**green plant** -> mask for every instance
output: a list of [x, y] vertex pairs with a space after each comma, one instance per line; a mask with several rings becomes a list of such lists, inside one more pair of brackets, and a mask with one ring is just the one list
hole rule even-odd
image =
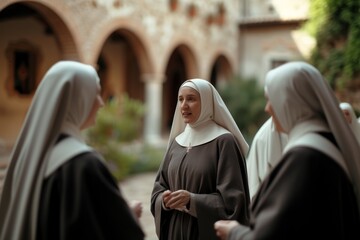
[[165, 147], [161, 148], [162, 147], [156, 147], [149, 145], [142, 145], [142, 147], [138, 152], [137, 157], [137, 161], [135, 161], [131, 168], [130, 173], [152, 172], [156, 172], [158, 169], [164, 156], [165, 152]]
[[131, 99], [125, 94], [119, 99], [115, 98], [107, 102], [103, 108], [99, 110], [96, 126], [90, 129], [88, 135], [91, 142], [102, 144], [106, 142], [110, 139], [121, 142], [126, 142], [131, 141], [139, 137], [141, 133], [141, 128], [142, 118], [144, 114], [144, 108], [143, 103], [137, 100]]
[[109, 142], [105, 145], [100, 148], [98, 148], [98, 150], [103, 156], [112, 173], [117, 180], [120, 181], [124, 179], [131, 173], [132, 165], [137, 161], [136, 156], [135, 154], [130, 154], [126, 152], [122, 151], [121, 146], [119, 143], [115, 142]]
[[127, 145], [141, 136], [141, 127], [144, 110], [143, 104], [139, 101], [129, 98], [126, 94], [120, 99], [116, 98], [106, 102], [103, 108], [99, 110], [96, 125], [86, 131], [86, 136], [88, 143], [101, 153], [108, 164], [113, 174], [118, 180], [122, 180], [132, 172], [133, 165], [135, 165], [138, 160], [137, 151], [126, 151], [125, 146], [129, 146]]
[[304, 29], [314, 36], [317, 43], [313, 51], [309, 61], [321, 71], [334, 89], [335, 90], [343, 90], [347, 88], [353, 88], [353, 82], [359, 79], [360, 75], [360, 14], [359, 16], [360, 2], [357, 0], [312, 0], [310, 3], [310, 12], [309, 21], [304, 25]]
[[235, 77], [223, 88], [219, 90], [219, 92], [223, 99], [233, 116], [238, 126], [248, 143], [251, 142], [253, 137], [259, 128], [266, 120], [269, 116], [264, 111], [266, 100], [265, 100], [263, 88], [259, 85], [256, 79], [243, 79], [240, 77]]

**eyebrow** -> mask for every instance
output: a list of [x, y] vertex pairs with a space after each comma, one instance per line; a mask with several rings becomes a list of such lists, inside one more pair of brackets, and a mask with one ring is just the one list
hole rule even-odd
[[188, 97], [195, 97], [198, 95], [194, 94], [187, 94], [185, 95], [179, 95], [178, 98], [183, 97], [183, 98]]

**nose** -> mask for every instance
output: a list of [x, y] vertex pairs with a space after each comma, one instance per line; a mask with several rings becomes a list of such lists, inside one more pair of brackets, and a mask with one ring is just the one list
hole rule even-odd
[[188, 107], [188, 105], [186, 101], [187, 100], [182, 100], [184, 101], [180, 102], [180, 106], [182, 109]]

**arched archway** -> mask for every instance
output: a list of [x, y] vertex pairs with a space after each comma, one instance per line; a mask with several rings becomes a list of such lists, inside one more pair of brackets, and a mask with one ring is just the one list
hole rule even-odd
[[143, 102], [144, 100], [144, 83], [142, 80], [143, 70], [141, 67], [141, 62], [144, 57], [143, 51], [139, 51], [139, 47], [142, 46], [139, 40], [132, 33], [127, 30], [117, 30], [111, 33], [104, 43], [97, 62], [99, 74], [103, 85], [103, 94], [104, 98], [109, 98], [123, 94], [127, 94], [130, 98], [139, 100]]
[[[153, 70], [153, 63], [151, 63], [148, 56], [148, 52], [138, 35], [129, 29], [121, 28], [113, 30], [105, 40], [100, 50], [97, 62], [98, 72], [101, 79], [102, 89], [103, 90], [102, 94], [104, 99], [110, 99], [114, 97], [119, 98], [125, 94], [131, 99], [141, 101], [148, 109], [148, 98], [146, 89], [147, 79], [146, 79]], [[144, 125], [142, 125], [142, 129], [139, 129], [139, 133], [148, 128]], [[144, 119], [145, 124], [150, 116], [145, 114]]]
[[[80, 60], [80, 55], [76, 46], [74, 37], [69, 28], [54, 8], [39, 1], [16, 1], [1, 9], [0, 14], [0, 48], [3, 52], [0, 56], [0, 66], [2, 66], [2, 71], [0, 71], [0, 85], [4, 94], [0, 94], [0, 107], [7, 114], [3, 114], [0, 120], [0, 131], [2, 136], [10, 145], [14, 142], [34, 93], [43, 76], [47, 70], [54, 63], [60, 60]], [[20, 70], [29, 82], [30, 88], [23, 91], [19, 91], [16, 86], [16, 78]]]
[[210, 82], [216, 87], [220, 87], [227, 83], [226, 82], [230, 80], [231, 77], [233, 77], [233, 72], [230, 63], [227, 58], [223, 55], [219, 55], [215, 60], [211, 69], [210, 78]]
[[93, 42], [90, 48], [94, 50], [89, 56], [89, 62], [96, 63], [97, 60], [102, 53], [105, 43], [110, 39], [121, 40], [118, 38], [122, 38], [126, 40], [134, 53], [138, 61], [139, 66], [142, 74], [152, 74], [156, 72], [154, 58], [151, 54], [150, 43], [149, 45], [148, 39], [143, 33], [147, 31], [142, 26], [131, 20], [123, 18], [115, 18], [110, 21], [104, 21], [100, 27], [101, 31], [98, 33], [94, 43]]
[[[54, 8], [53, 10], [49, 5], [44, 5], [40, 2], [32, 1], [22, 1], [15, 3], [11, 4], [0, 11], [0, 22], [13, 21], [17, 19], [19, 25], [19, 20], [26, 18], [30, 20], [34, 20], [43, 27], [43, 33], [48, 37], [52, 36], [55, 38], [61, 53], [60, 58], [70, 60], [80, 60], [81, 58], [80, 53], [77, 48], [74, 37], [71, 32], [69, 28], [63, 20], [57, 13]], [[15, 29], [22, 29], [26, 30], [31, 29], [35, 29], [32, 21], [28, 21], [27, 24], [29, 24], [27, 27], [23, 28], [16, 27]], [[24, 32], [24, 31], [18, 31], [19, 33]]]
[[188, 47], [184, 44], [180, 44], [179, 46], [174, 49], [170, 56], [165, 70], [166, 80], [164, 84], [163, 93], [163, 124], [162, 131], [164, 134], [168, 134], [172, 123], [173, 117], [177, 102], [177, 98], [178, 90], [182, 83], [186, 80], [192, 77], [195, 77], [198, 71], [197, 66], [194, 55]]

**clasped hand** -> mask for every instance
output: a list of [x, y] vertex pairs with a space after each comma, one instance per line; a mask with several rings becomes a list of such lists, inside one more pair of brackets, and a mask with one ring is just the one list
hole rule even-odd
[[173, 209], [181, 210], [182, 211], [186, 209], [186, 205], [189, 203], [190, 199], [190, 194], [188, 191], [184, 190], [179, 190], [172, 192], [170, 190], [166, 190], [165, 192], [164, 190], [162, 197], [164, 205], [166, 208]]

